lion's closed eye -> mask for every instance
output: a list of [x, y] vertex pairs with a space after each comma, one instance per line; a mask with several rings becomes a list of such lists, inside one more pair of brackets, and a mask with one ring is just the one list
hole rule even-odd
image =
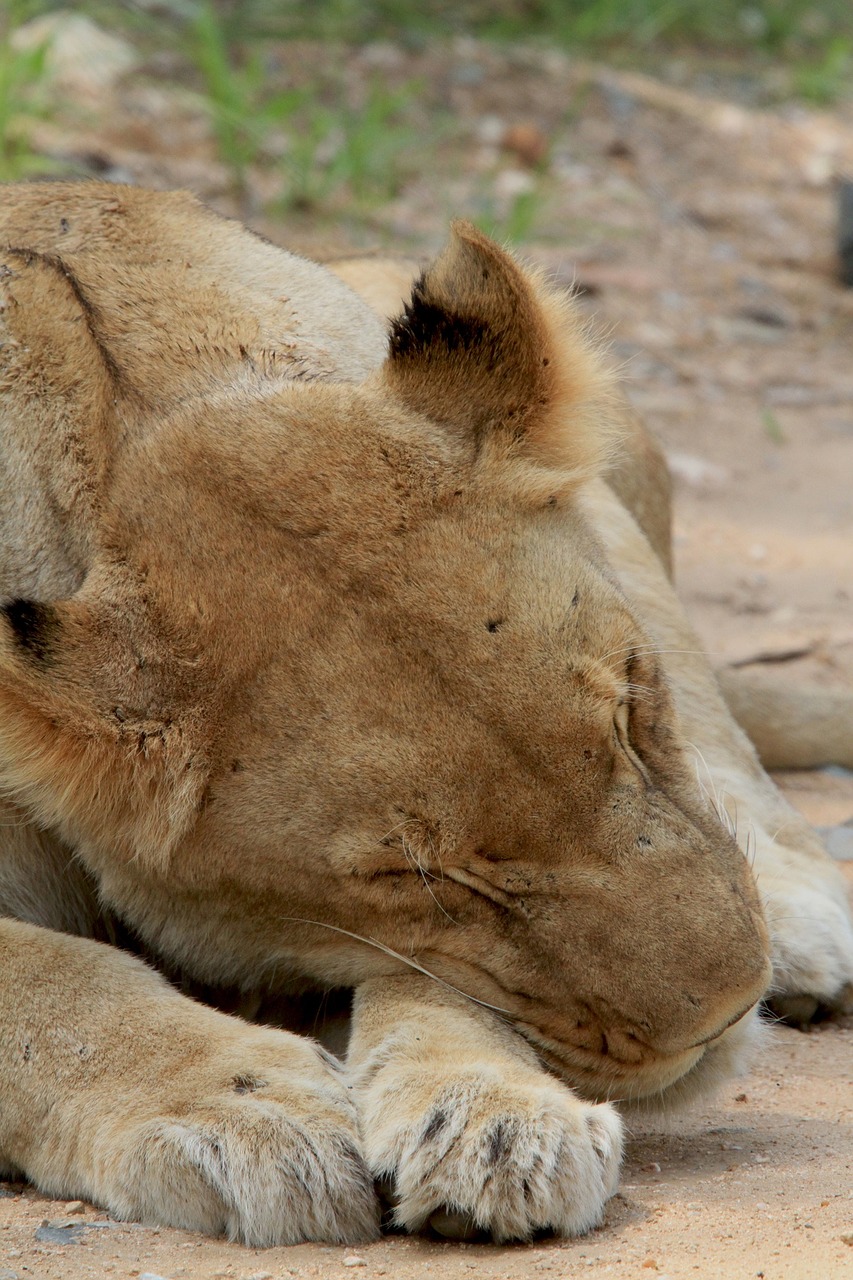
[[515, 903], [513, 896], [497, 886], [484, 876], [468, 868], [454, 867], [448, 867], [445, 873], [448, 878], [471, 889], [494, 902], [505, 907], [513, 907]]
[[613, 723], [613, 731], [619, 748], [623, 755], [640, 775], [647, 786], [651, 786], [651, 779], [647, 768], [639, 754], [632, 740], [630, 729], [631, 707], [627, 697], [619, 700], [614, 712]]

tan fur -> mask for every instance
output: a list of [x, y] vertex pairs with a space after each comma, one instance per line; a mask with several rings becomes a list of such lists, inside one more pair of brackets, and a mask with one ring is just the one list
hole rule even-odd
[[792, 683], [790, 673], [783, 668], [769, 670], [730, 668], [719, 672], [721, 687], [731, 712], [753, 742], [766, 768], [813, 768], [833, 764], [853, 769], [853, 690], [829, 689], [803, 682]]
[[[732, 1066], [754, 1029], [754, 1006], [772, 978], [780, 992], [838, 1004], [853, 974], [853, 937], [837, 875], [812, 834], [784, 805], [730, 718], [669, 584], [664, 544], [668, 506], [656, 448], [622, 412], [606, 368], [566, 299], [467, 224], [459, 224], [389, 331], [345, 282], [218, 219], [185, 196], [77, 184], [6, 188], [1, 205], [0, 438], [0, 788], [19, 826], [0, 854], [0, 930], [0, 1157], [58, 1195], [88, 1195], [117, 1214], [229, 1233], [252, 1243], [367, 1237], [377, 1229], [371, 1178], [389, 1182], [401, 1225], [471, 1223], [500, 1239], [589, 1229], [616, 1184], [622, 1129], [610, 1100], [684, 1098]], [[94, 894], [171, 973], [266, 994], [336, 986], [356, 987], [348, 1082], [311, 1044], [285, 1032], [257, 1031], [178, 996], [138, 960], [95, 942]], [[737, 805], [738, 839], [754, 850], [767, 921], [748, 864], [720, 811]], [[32, 862], [46, 900], [33, 910], [20, 884]], [[400, 285], [378, 266], [374, 302]]]

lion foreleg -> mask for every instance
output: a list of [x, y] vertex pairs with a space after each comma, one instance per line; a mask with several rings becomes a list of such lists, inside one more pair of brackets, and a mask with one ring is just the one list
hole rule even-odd
[[251, 1027], [183, 997], [140, 961], [115, 949], [8, 919], [0, 922], [0, 1167], [18, 1169], [50, 1195], [83, 1197], [106, 1207], [116, 1217], [218, 1233], [258, 1246], [313, 1240], [350, 1241], [368, 1238], [378, 1230], [375, 1196], [360, 1153], [355, 1113], [335, 1065], [314, 1043], [286, 1033]]
[[540, 1066], [531, 1048], [492, 1012], [415, 974], [365, 983], [356, 994], [348, 1062], [361, 1121], [366, 1157], [372, 1175], [389, 1186], [397, 1224], [413, 1231], [429, 1224], [444, 1235], [461, 1236], [487, 1232], [496, 1240], [526, 1239], [542, 1228], [573, 1236], [596, 1226], [617, 1184], [622, 1145], [621, 1121], [611, 1105], [587, 1105]]

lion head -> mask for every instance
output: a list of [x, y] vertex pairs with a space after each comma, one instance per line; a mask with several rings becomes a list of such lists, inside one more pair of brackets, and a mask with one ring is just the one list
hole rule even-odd
[[[73, 845], [112, 901], [161, 952], [208, 981], [349, 985], [412, 965], [508, 1016], [554, 1070], [589, 1097], [654, 1095], [693, 1069], [760, 997], [768, 980], [767, 939], [754, 883], [734, 838], [707, 805], [688, 766], [663, 662], [609, 563], [578, 498], [619, 444], [609, 378], [569, 304], [469, 225], [457, 225], [448, 247], [423, 276], [362, 380], [238, 381], [181, 402], [123, 446], [100, 474], [84, 573], [70, 598], [7, 603], [0, 655], [0, 775], [5, 793]], [[110, 316], [101, 314], [98, 341], [108, 350]], [[157, 379], [156, 351], [145, 377]]]

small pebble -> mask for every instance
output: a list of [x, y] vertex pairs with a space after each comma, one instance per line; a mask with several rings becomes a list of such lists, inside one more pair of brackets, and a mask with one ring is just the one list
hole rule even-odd
[[695, 455], [670, 451], [667, 455], [667, 461], [671, 472], [676, 479], [697, 490], [716, 490], [725, 488], [730, 480], [730, 474], [726, 469], [711, 461]]
[[661, 1165], [657, 1162], [651, 1162], [641, 1167], [641, 1171], [647, 1173], [661, 1173]]
[[828, 852], [836, 859], [842, 861], [853, 861], [853, 827], [849, 822], [842, 825], [825, 830], [824, 835]]
[[363, 1257], [356, 1255], [348, 1255], [343, 1258], [343, 1265], [349, 1267], [360, 1267], [368, 1265]]
[[139, 1280], [166, 1280], [168, 1279], [156, 1273], [144, 1272], [139, 1276]]
[[514, 153], [520, 160], [531, 168], [535, 167], [543, 161], [548, 152], [548, 139], [536, 125], [528, 123], [519, 123], [508, 127], [501, 140], [501, 144], [504, 149]]
[[79, 1200], [72, 1200], [65, 1205], [65, 1213], [71, 1215], [82, 1214], [85, 1210], [86, 1207], [84, 1202]]

